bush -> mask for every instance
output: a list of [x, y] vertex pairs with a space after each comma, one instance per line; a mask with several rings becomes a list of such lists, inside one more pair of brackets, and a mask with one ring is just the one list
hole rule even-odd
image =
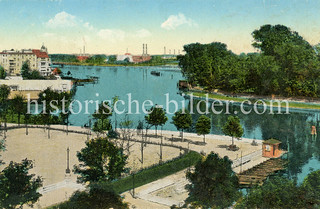
[[[133, 186], [138, 187], [154, 181], [170, 175], [189, 167], [195, 164], [201, 159], [201, 155], [196, 152], [192, 151], [175, 159], [166, 163], [162, 164], [146, 169], [142, 170], [135, 174], [134, 179], [135, 184]], [[112, 185], [114, 189], [117, 193], [122, 193], [129, 190], [133, 188], [132, 181], [133, 183], [133, 175], [126, 177], [113, 182]]]

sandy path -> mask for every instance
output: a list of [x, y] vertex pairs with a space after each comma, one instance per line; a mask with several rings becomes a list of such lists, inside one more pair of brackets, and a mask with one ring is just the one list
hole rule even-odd
[[[7, 164], [11, 161], [21, 162], [21, 160], [27, 158], [34, 161], [34, 167], [30, 172], [43, 177], [44, 181], [44, 186], [60, 183], [65, 181], [66, 157], [66, 151], [69, 146], [70, 150], [70, 167], [72, 170], [73, 164], [79, 164], [75, 153], [83, 148], [87, 139], [86, 135], [71, 133], [67, 134], [60, 131], [51, 131], [51, 136], [48, 140], [48, 132], [41, 128], [36, 129], [29, 129], [29, 135], [25, 136], [25, 129], [16, 129], [7, 131], [6, 147], [7, 151], [1, 153], [3, 161]], [[224, 148], [232, 142], [229, 137], [215, 135], [211, 135], [206, 137], [207, 144], [202, 144], [202, 136], [190, 133], [185, 133], [183, 143], [179, 137], [179, 132], [163, 131], [162, 134], [164, 137], [163, 142], [168, 144], [172, 143], [181, 146], [200, 152], [202, 151], [206, 153], [213, 151], [222, 156], [226, 155], [233, 159], [239, 158], [241, 154], [245, 155], [261, 148], [261, 146], [250, 146], [251, 139], [244, 139], [240, 141], [235, 140], [235, 142], [241, 149], [235, 152], [229, 151]], [[65, 188], [61, 188], [44, 194], [40, 199], [36, 206], [38, 208], [42, 208], [65, 200], [77, 189], [66, 186]], [[144, 150], [144, 160], [143, 167], [159, 163], [160, 146], [148, 144]], [[127, 166], [136, 170], [142, 167], [141, 161], [140, 143], [135, 143], [131, 142], [130, 154]], [[168, 147], [163, 146], [163, 161], [169, 160], [180, 155], [180, 150], [176, 148]], [[158, 204], [148, 203], [139, 199], [130, 199], [127, 195], [126, 200], [138, 206], [145, 204], [145, 208], [164, 208]], [[70, 182], [76, 182], [76, 175], [72, 174], [70, 178]], [[160, 138], [150, 137], [148, 139], [156, 142], [160, 142]], [[80, 127], [70, 127], [70, 129], [77, 130], [85, 130]], [[133, 138], [140, 140], [141, 136], [134, 135]], [[153, 130], [149, 130], [149, 134], [152, 134]], [[61, 128], [63, 126], [54, 126]], [[174, 141], [172, 142], [172, 133]], [[0, 167], [2, 169], [5, 165]], [[143, 208], [142, 206], [137, 208]]]

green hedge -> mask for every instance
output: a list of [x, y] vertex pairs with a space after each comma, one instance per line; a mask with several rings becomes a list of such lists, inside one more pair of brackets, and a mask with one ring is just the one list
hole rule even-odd
[[[201, 159], [201, 154], [196, 152], [192, 151], [172, 160], [164, 163], [160, 165], [156, 165], [149, 168], [144, 169], [135, 174], [135, 188], [149, 183], [165, 177], [187, 168], [193, 165]], [[115, 192], [119, 194], [132, 189], [133, 187], [133, 178], [131, 174], [130, 176], [120, 179], [111, 183], [112, 186]], [[62, 203], [48, 207], [47, 209], [54, 209], [58, 208], [63, 204], [67, 204], [68, 200], [67, 202]], [[105, 184], [109, 186], [111, 184]]]
[[[184, 155], [169, 162], [146, 169], [139, 172], [135, 174], [134, 178], [135, 184], [134, 186], [137, 187], [144, 185], [162, 178], [170, 175], [187, 168], [193, 165], [201, 159], [201, 155], [196, 152], [192, 151]], [[129, 190], [133, 188], [133, 178], [131, 174], [130, 176], [120, 179], [112, 183], [112, 185], [114, 189], [117, 193], [122, 193]]]

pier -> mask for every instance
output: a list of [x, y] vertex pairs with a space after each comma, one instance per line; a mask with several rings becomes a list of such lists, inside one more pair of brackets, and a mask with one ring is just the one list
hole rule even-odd
[[264, 181], [268, 178], [268, 176], [272, 175], [282, 170], [284, 170], [287, 163], [287, 161], [280, 158], [271, 158], [257, 165], [252, 168], [245, 171], [239, 174], [238, 175], [240, 187], [244, 188], [249, 187], [251, 187], [255, 185], [262, 185]]

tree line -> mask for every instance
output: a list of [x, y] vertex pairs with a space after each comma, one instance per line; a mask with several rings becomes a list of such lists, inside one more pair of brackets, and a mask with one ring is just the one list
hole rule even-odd
[[187, 53], [178, 57], [179, 63], [183, 74], [192, 86], [199, 86], [207, 90], [219, 89], [225, 91], [236, 93], [244, 93], [260, 95], [269, 95], [273, 94], [285, 96], [297, 96], [320, 97], [320, 64], [319, 45], [313, 46], [304, 39], [298, 33], [283, 25], [264, 25], [252, 32], [254, 41], [252, 45], [259, 52], [238, 55], [227, 49], [227, 45], [219, 42], [215, 42], [208, 44], [193, 43], [184, 46], [184, 51]]

